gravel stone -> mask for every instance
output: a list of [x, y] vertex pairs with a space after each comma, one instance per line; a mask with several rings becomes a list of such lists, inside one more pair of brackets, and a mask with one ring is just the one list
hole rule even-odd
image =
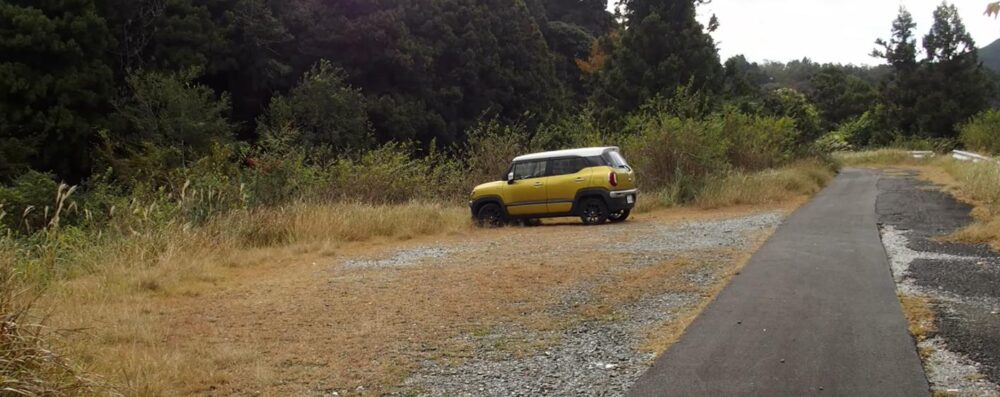
[[[613, 320], [581, 322], [567, 328], [541, 332], [512, 329], [501, 325], [484, 336], [466, 335], [460, 338], [476, 347], [471, 357], [458, 365], [428, 360], [403, 383], [396, 395], [453, 396], [624, 396], [631, 386], [652, 364], [655, 355], [639, 350], [645, 331], [652, 327], [674, 320], [677, 313], [706, 299], [699, 293], [648, 294], [635, 303], [615, 309]], [[647, 228], [634, 234], [642, 237], [620, 243], [615, 249], [628, 254], [616, 271], [655, 265], [680, 256], [698, 258], [700, 265], [683, 277], [698, 289], [713, 285], [721, 276], [720, 271], [732, 257], [709, 252], [720, 248], [741, 250], [750, 248], [756, 233], [776, 228], [785, 217], [780, 211], [744, 217], [673, 225], [639, 224], [607, 225], [607, 233], [614, 233], [615, 228]], [[570, 315], [573, 309], [592, 300], [597, 287], [610, 280], [614, 273], [604, 275], [563, 292], [560, 301], [546, 311], [556, 316]], [[519, 356], [498, 349], [502, 341], [555, 341], [542, 349]]]
[[428, 259], [441, 259], [457, 251], [454, 247], [445, 248], [437, 247], [417, 247], [396, 251], [391, 257], [382, 259], [357, 259], [345, 261], [342, 265], [344, 269], [369, 269], [398, 268], [411, 266], [419, 264]]
[[938, 331], [937, 336], [919, 343], [918, 347], [931, 354], [923, 362], [929, 381], [935, 390], [958, 396], [1000, 396], [1000, 331], [1000, 316], [991, 314], [1000, 306], [1000, 256], [987, 246], [942, 242], [937, 238], [949, 234], [971, 222], [971, 207], [956, 200], [947, 193], [935, 190], [933, 185], [915, 179], [915, 172], [899, 177], [883, 177], [879, 183], [880, 193], [876, 207], [881, 225], [882, 238], [899, 291], [905, 294], [928, 297], [934, 302], [935, 321]]

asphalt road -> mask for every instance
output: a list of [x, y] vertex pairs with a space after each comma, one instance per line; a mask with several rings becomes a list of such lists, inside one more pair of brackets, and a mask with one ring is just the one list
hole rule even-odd
[[791, 216], [750, 260], [743, 270], [688, 329], [684, 337], [664, 354], [630, 391], [630, 396], [791, 396], [814, 395], [847, 396], [928, 396], [929, 388], [899, 303], [887, 258], [877, 230], [875, 209], [878, 175], [870, 170], [845, 170], [825, 190]]

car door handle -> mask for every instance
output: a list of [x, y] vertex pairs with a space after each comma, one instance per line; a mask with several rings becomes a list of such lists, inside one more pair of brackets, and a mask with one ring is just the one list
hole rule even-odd
[[542, 183], [535, 183], [534, 186], [536, 188], [540, 188], [544, 186]]
[[585, 178], [579, 177], [580, 178], [576, 178], [575, 181], [577, 183], [583, 183], [585, 180]]

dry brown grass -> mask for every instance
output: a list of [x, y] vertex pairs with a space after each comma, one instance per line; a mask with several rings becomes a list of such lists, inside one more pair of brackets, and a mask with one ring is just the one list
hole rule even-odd
[[126, 395], [171, 395], [178, 385], [223, 382], [231, 376], [215, 369], [230, 364], [251, 367], [260, 355], [252, 348], [215, 348], [211, 342], [198, 346], [202, 351], [182, 351], [169, 342], [169, 331], [176, 325], [164, 321], [177, 299], [187, 299], [212, 311], [220, 308], [196, 300], [225, 288], [235, 280], [243, 282], [266, 279], [282, 273], [284, 266], [300, 266], [303, 259], [321, 260], [365, 244], [383, 244], [430, 235], [451, 235], [468, 232], [472, 227], [465, 211], [459, 208], [417, 203], [397, 206], [374, 206], [358, 204], [296, 205], [285, 208], [232, 214], [201, 228], [191, 229], [176, 225], [118, 240], [79, 254], [77, 265], [89, 273], [53, 283], [42, 302], [44, 307], [53, 309], [52, 323], [56, 328], [81, 330], [66, 337], [69, 350], [79, 358], [86, 371], [104, 375]]
[[914, 295], [898, 294], [899, 299], [903, 309], [904, 314], [909, 324], [908, 328], [910, 333], [917, 342], [925, 340], [933, 336], [937, 331], [934, 321], [935, 317], [931, 300], [926, 297]]
[[907, 150], [897, 149], [878, 149], [880, 150], [856, 152], [840, 152], [834, 154], [834, 158], [840, 165], [855, 167], [884, 167], [889, 166], [922, 165], [927, 164], [928, 160], [914, 158]]
[[636, 302], [644, 296], [662, 294], [666, 291], [670, 291], [679, 293], [696, 292], [690, 284], [683, 281], [681, 276], [695, 269], [696, 265], [692, 261], [685, 259], [678, 259], [663, 262], [655, 265], [641, 267], [615, 274], [597, 289], [597, 300], [577, 309], [584, 319], [601, 320], [614, 320], [618, 314], [617, 310], [629, 304]]
[[[836, 174], [835, 166], [818, 159], [804, 159], [780, 168], [754, 172], [736, 172], [724, 175], [709, 177], [705, 185], [696, 193], [692, 204], [705, 209], [714, 209], [734, 206], [772, 204], [784, 202], [811, 195], [822, 189]], [[668, 188], [643, 193], [634, 211], [636, 213], [643, 213], [662, 208], [673, 208], [683, 204], [677, 202], [677, 193]]]
[[954, 240], [970, 243], [988, 243], [1000, 251], [1000, 164], [991, 162], [971, 163], [947, 159], [935, 163], [949, 175], [950, 179], [935, 174], [925, 173], [931, 179], [949, 186], [954, 195], [960, 199], [970, 203], [974, 206], [973, 215], [976, 221], [972, 224], [962, 229], [950, 236]]
[[818, 160], [804, 160], [782, 168], [754, 173], [735, 173], [724, 177], [712, 179], [697, 197], [695, 203], [702, 208], [716, 208], [737, 205], [750, 205], [774, 203], [785, 201], [795, 197], [812, 195], [822, 189], [835, 176], [835, 170]]
[[69, 396], [95, 393], [99, 389], [99, 384], [93, 379], [84, 376], [66, 359], [54, 351], [52, 330], [39, 321], [33, 318], [31, 307], [34, 301], [33, 294], [19, 282], [9, 260], [9, 253], [0, 253], [0, 296], [0, 395], [39, 396]]

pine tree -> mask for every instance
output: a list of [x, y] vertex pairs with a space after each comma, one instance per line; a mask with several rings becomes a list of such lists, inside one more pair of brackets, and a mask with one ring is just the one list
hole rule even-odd
[[723, 72], [718, 53], [713, 40], [696, 18], [696, 7], [703, 0], [629, 0], [624, 2], [627, 21], [620, 45], [610, 61], [610, 66], [601, 77], [601, 87], [595, 97], [597, 103], [613, 108], [614, 113], [609, 118], [620, 117], [636, 109], [646, 102], [658, 96], [671, 96], [678, 88], [690, 85], [694, 90], [709, 93], [717, 92], [721, 88]]
[[878, 118], [885, 121], [886, 125], [879, 127], [889, 129], [906, 134], [912, 134], [916, 129], [916, 122], [915, 105], [920, 94], [916, 43], [915, 34], [916, 24], [913, 20], [912, 15], [906, 9], [901, 7], [898, 15], [892, 26], [892, 35], [889, 41], [879, 39], [875, 41], [878, 47], [872, 52], [872, 56], [885, 59], [892, 69], [892, 74], [883, 84], [881, 88], [881, 101], [884, 106], [880, 107], [880, 114]]
[[947, 3], [942, 3], [934, 12], [934, 23], [929, 33], [924, 37], [923, 44], [927, 57], [924, 62], [920, 88], [922, 92], [915, 104], [915, 111], [917, 115], [917, 130], [921, 135], [935, 137], [957, 137], [956, 125], [989, 106], [989, 102], [995, 90], [992, 80], [987, 76], [978, 58], [978, 52], [975, 42], [967, 31], [956, 7]]
[[841, 66], [827, 65], [812, 77], [811, 82], [812, 89], [808, 94], [809, 98], [816, 106], [823, 120], [823, 128], [828, 131], [834, 129], [843, 122], [859, 117], [874, 106], [877, 94], [873, 86], [858, 77], [847, 73]]
[[78, 179], [85, 175], [89, 166], [89, 146], [109, 106], [107, 101], [111, 92], [112, 71], [104, 59], [112, 41], [106, 23], [99, 13], [94, 0], [56, 0], [40, 2], [32, 0], [7, 0], [0, 3], [0, 144], [3, 148], [0, 152], [0, 178], [7, 179], [28, 166], [38, 170], [54, 172], [65, 178]]

